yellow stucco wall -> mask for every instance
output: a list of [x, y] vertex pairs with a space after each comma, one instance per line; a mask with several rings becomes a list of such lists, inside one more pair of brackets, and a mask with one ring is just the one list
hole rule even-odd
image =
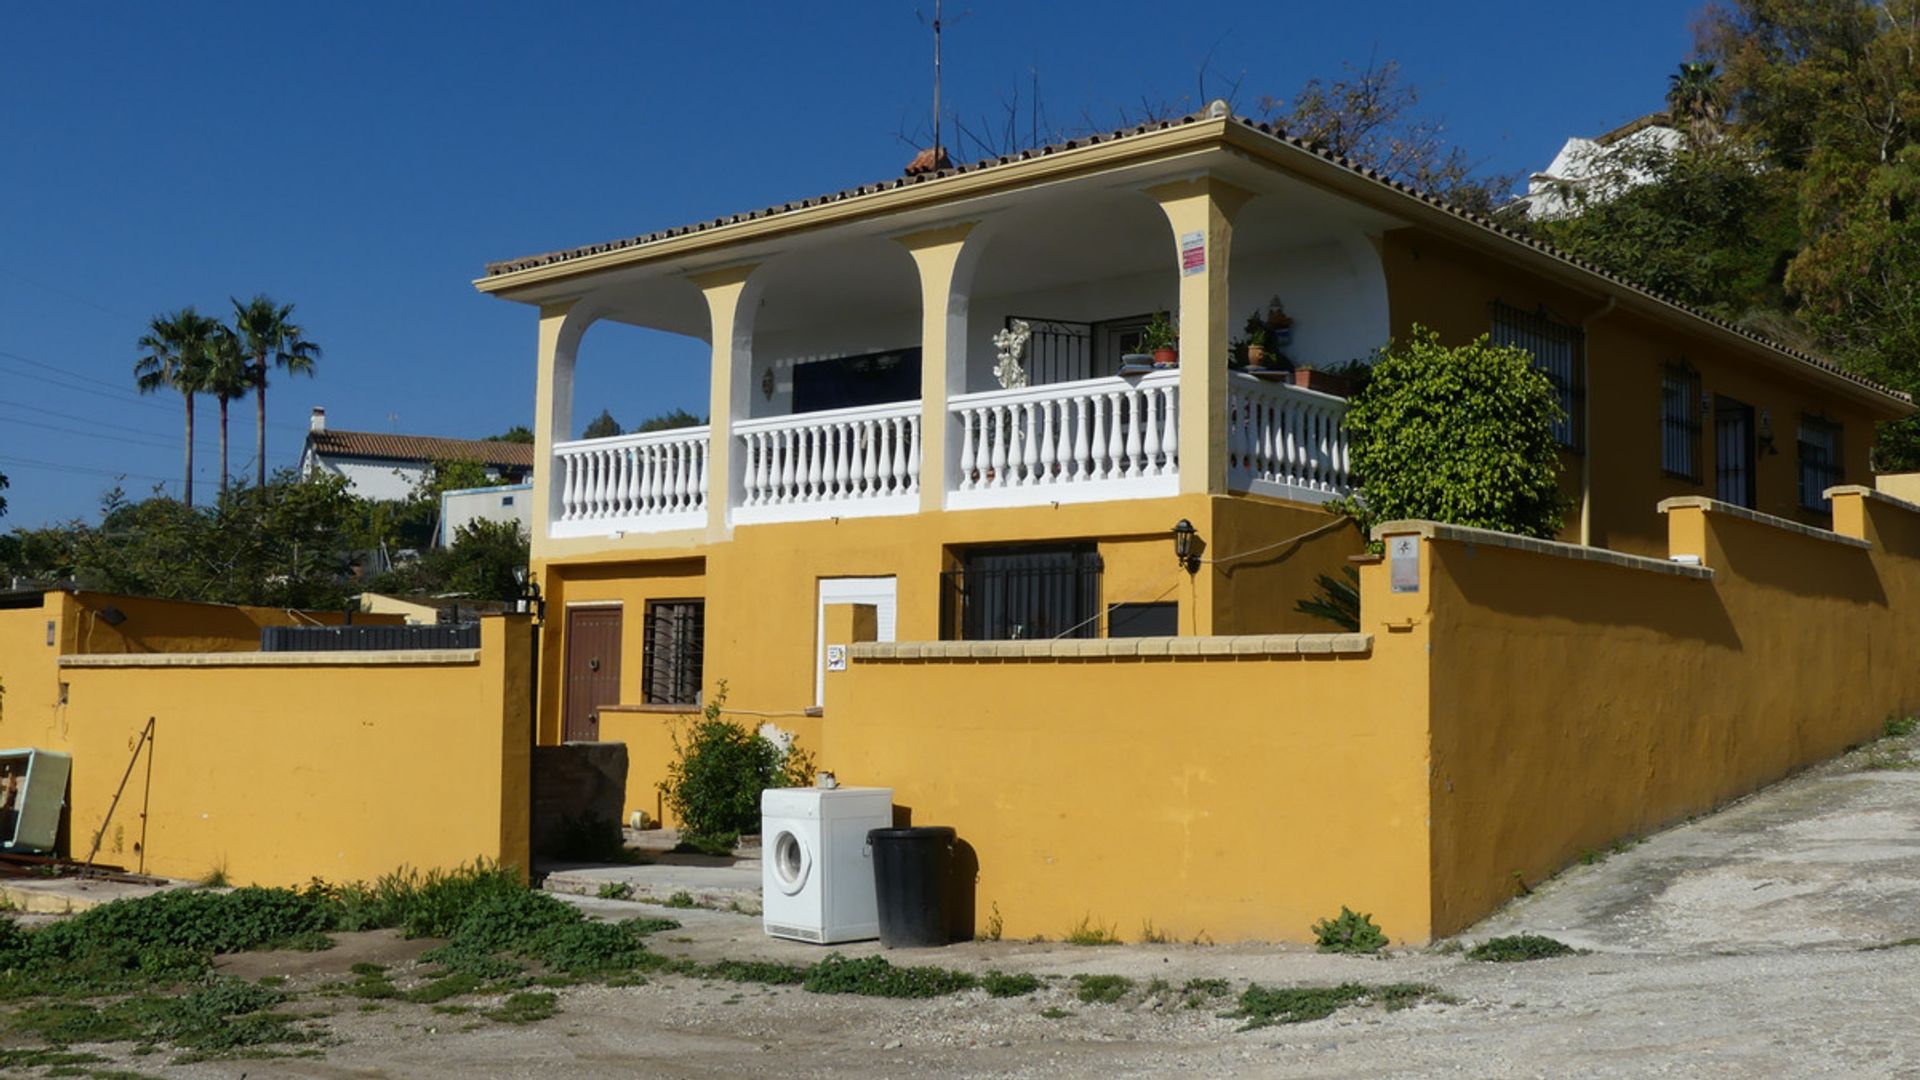
[[[74, 858], [84, 857], [118, 787], [148, 716], [156, 719], [151, 756], [143, 755], [103, 836], [100, 861], [166, 876], [197, 878], [221, 868], [234, 883], [299, 884], [317, 876], [333, 880], [370, 879], [400, 866], [447, 867], [480, 857], [526, 867], [531, 659], [525, 618], [485, 618], [477, 661], [366, 665], [333, 653], [262, 664], [195, 655], [191, 666], [129, 656], [127, 666], [63, 665], [44, 643], [45, 621], [78, 606], [72, 597], [53, 593], [49, 609], [0, 612], [0, 674], [7, 688], [0, 744], [72, 753], [71, 832]], [[147, 842], [138, 848], [144, 810]]]
[[[340, 625], [346, 618], [339, 611], [299, 611], [265, 607], [200, 603], [85, 591], [60, 594], [67, 598], [67, 631], [72, 634], [63, 651], [74, 653], [137, 653], [259, 651], [262, 627]], [[355, 622], [371, 625], [394, 625], [405, 620], [396, 614], [356, 614]], [[108, 607], [117, 608], [126, 618], [116, 626], [99, 616]]]
[[[1147, 925], [1181, 940], [1310, 939], [1310, 925], [1346, 905], [1371, 912], [1396, 940], [1424, 940], [1429, 933], [1425, 628], [1375, 635], [1370, 656], [1089, 656], [1055, 659], [860, 660], [828, 680], [824, 755], [843, 783], [889, 786], [915, 824], [952, 825], [978, 855], [977, 930], [997, 911], [1006, 936], [1062, 937], [1084, 918], [1138, 941]], [[1399, 610], [1379, 567], [1363, 573], [1364, 601], [1383, 615]]]
[[1920, 684], [1910, 660], [1920, 646], [1920, 511], [1852, 496], [1836, 499], [1836, 516], [1855, 520], [1841, 528], [1876, 540], [1871, 550], [1714, 510], [1670, 509], [1674, 554], [1701, 554], [1715, 577], [1703, 581], [1497, 547], [1428, 540], [1432, 667], [1434, 924], [1437, 934], [1456, 931], [1515, 894], [1515, 873], [1532, 883], [1583, 853], [1707, 810], [1878, 734], [1886, 716], [1920, 708]]
[[[619, 603], [623, 612], [621, 702], [640, 704], [644, 650], [640, 621], [649, 600], [702, 597], [706, 600], [705, 684], [710, 695], [726, 680], [730, 717], [749, 726], [772, 722], [817, 754], [821, 749], [821, 718], [805, 714], [814, 704], [819, 581], [828, 577], [895, 577], [898, 639], [940, 638], [940, 573], [952, 566], [951, 551], [968, 545], [1082, 540], [1095, 541], [1103, 560], [1102, 606], [1132, 602], [1177, 603], [1181, 633], [1319, 632], [1332, 628], [1294, 611], [1294, 603], [1315, 593], [1314, 575], [1333, 572], [1362, 545], [1360, 536], [1318, 508], [1238, 497], [1185, 496], [1165, 499], [739, 527], [730, 540], [689, 551], [669, 549], [642, 560], [616, 541], [602, 557], [548, 562], [539, 568], [549, 606], [543, 644], [542, 740], [558, 741], [564, 700], [565, 615], [568, 605]], [[660, 713], [614, 710], [601, 715], [601, 739], [628, 743], [628, 808], [660, 816], [656, 787], [672, 754]], [[1182, 517], [1196, 523], [1210, 560], [1252, 551], [1253, 555], [1186, 574], [1174, 557], [1170, 529]]]
[[1387, 232], [1380, 248], [1388, 282], [1391, 326], [1402, 336], [1416, 323], [1437, 330], [1448, 343], [1466, 342], [1490, 330], [1489, 302], [1497, 300], [1529, 312], [1541, 306], [1562, 322], [1587, 328], [1588, 426], [1585, 454], [1563, 453], [1562, 490], [1570, 504], [1561, 539], [1580, 540], [1582, 469], [1591, 471], [1591, 544], [1655, 557], [1665, 554], [1666, 530], [1654, 506], [1664, 497], [1714, 494], [1715, 452], [1711, 419], [1703, 423], [1697, 481], [1666, 475], [1661, 462], [1661, 376], [1664, 365], [1681, 360], [1698, 370], [1702, 392], [1732, 398], [1770, 415], [1775, 453], [1760, 450], [1756, 466], [1756, 510], [1812, 524], [1824, 523], [1826, 516], [1799, 509], [1796, 431], [1802, 413], [1816, 413], [1843, 424], [1844, 481], [1866, 484], [1874, 421], [1884, 417], [1817, 384], [1810, 373], [1793, 372], [1759, 363], [1749, 351], [1735, 355], [1722, 346], [1606, 305], [1601, 300], [1562, 288], [1535, 275], [1417, 228]]

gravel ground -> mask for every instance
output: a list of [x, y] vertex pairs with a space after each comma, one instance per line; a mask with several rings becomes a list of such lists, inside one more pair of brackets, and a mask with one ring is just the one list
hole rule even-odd
[[[1523, 964], [1479, 964], [1442, 949], [1397, 950], [1382, 960], [1326, 956], [1292, 945], [1078, 947], [981, 941], [932, 952], [888, 954], [894, 962], [1036, 973], [1046, 985], [1028, 998], [990, 999], [982, 990], [930, 1001], [875, 1000], [664, 976], [639, 986], [560, 988], [558, 1015], [526, 1026], [448, 1015], [418, 1005], [332, 1000], [324, 1058], [169, 1064], [159, 1054], [123, 1061], [145, 1075], [192, 1077], [596, 1077], [823, 1076], [1088, 1077], [1185, 1075], [1287, 1077], [1469, 1076], [1582, 1077], [1920, 1076], [1920, 1036], [1911, 1017], [1920, 993], [1920, 946], [1892, 944], [1920, 935], [1920, 771], [1862, 771], [1856, 754], [1599, 862], [1574, 869], [1481, 924], [1468, 939], [1531, 930], [1592, 949], [1591, 953]], [[1394, 1011], [1355, 1006], [1318, 1021], [1243, 1031], [1229, 997], [1187, 1008], [1172, 994], [1145, 993], [1155, 978], [1176, 987], [1202, 977], [1271, 986], [1430, 982], [1453, 1000]], [[653, 939], [659, 950], [702, 958], [820, 959], [824, 949], [766, 939], [749, 916], [574, 898], [593, 915], [670, 915], [684, 924]], [[378, 960], [403, 973], [424, 944], [376, 934], [348, 936], [329, 954], [250, 954], [227, 964], [233, 975], [286, 975], [295, 986], [336, 976], [355, 960]], [[1136, 981], [1119, 1004], [1083, 1004], [1074, 993], [1073, 973], [1113, 973]]]

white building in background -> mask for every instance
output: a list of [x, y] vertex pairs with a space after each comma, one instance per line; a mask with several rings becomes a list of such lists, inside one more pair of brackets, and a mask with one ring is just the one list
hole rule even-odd
[[436, 541], [436, 546], [445, 547], [451, 544], [459, 529], [477, 520], [518, 523], [523, 534], [530, 536], [533, 528], [531, 498], [532, 483], [527, 483], [446, 491], [441, 495], [440, 526]]
[[350, 494], [370, 500], [400, 500], [412, 496], [437, 461], [475, 462], [485, 466], [488, 478], [508, 485], [530, 482], [534, 447], [525, 443], [332, 430], [327, 427], [324, 407], [313, 408], [309, 431], [299, 467], [303, 478], [323, 473], [346, 477]]
[[1666, 113], [1652, 113], [1593, 138], [1570, 137], [1545, 171], [1530, 174], [1527, 195], [1516, 201], [1524, 203], [1526, 216], [1532, 220], [1555, 219], [1575, 214], [1582, 200], [1604, 201], [1652, 179], [1651, 174], [1634, 163], [1652, 153], [1671, 153], [1681, 148], [1683, 137]]

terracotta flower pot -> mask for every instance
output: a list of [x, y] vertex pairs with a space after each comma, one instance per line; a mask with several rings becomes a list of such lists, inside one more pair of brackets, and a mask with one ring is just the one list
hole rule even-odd
[[1266, 346], [1249, 344], [1246, 348], [1246, 359], [1249, 367], [1264, 367], [1267, 357]]
[[1173, 348], [1156, 348], [1153, 353], [1155, 365], [1161, 367], [1178, 367], [1178, 351]]
[[1350, 397], [1351, 389], [1349, 381], [1345, 377], [1315, 370], [1297, 368], [1292, 372], [1294, 385], [1319, 392], [1341, 397]]

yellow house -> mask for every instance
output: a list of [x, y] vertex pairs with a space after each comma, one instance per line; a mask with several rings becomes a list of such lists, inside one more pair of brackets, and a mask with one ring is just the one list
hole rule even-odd
[[[992, 681], [981, 722], [1045, 723], [1049, 694], [1072, 694], [1081, 737], [1135, 730], [1148, 708], [1165, 723], [1171, 685], [1036, 668], [1031, 650], [1018, 677], [989, 663], [937, 672], [875, 647], [916, 642], [1196, 638], [1221, 642], [1221, 656], [1286, 657], [1299, 671], [1344, 672], [1309, 698], [1353, 702], [1426, 733], [1431, 655], [1373, 643], [1428, 616], [1363, 627], [1365, 643], [1314, 635], [1329, 628], [1294, 608], [1364, 543], [1321, 505], [1349, 488], [1340, 395], [1229, 368], [1226, 357], [1249, 312], [1292, 317], [1285, 353], [1295, 366], [1325, 369], [1361, 358], [1418, 323], [1457, 343], [1484, 334], [1529, 349], [1562, 393], [1567, 548], [1658, 567], [1675, 554], [1664, 500], [1695, 498], [1802, 529], [1831, 528], [1830, 488], [1868, 483], [1873, 424], [1912, 411], [1906, 398], [1638, 287], [1213, 105], [1201, 114], [625, 239], [490, 265], [476, 288], [538, 309], [532, 559], [549, 606], [541, 660], [541, 741], [623, 739], [631, 749], [630, 809], [659, 813], [652, 791], [667, 749], [662, 713], [682, 715], [726, 683], [728, 711], [794, 733], [855, 782], [902, 784], [899, 802], [957, 806], [936, 769], [943, 749], [912, 734], [917, 714], [965, 713], [970, 680]], [[710, 422], [698, 428], [579, 440], [572, 381], [586, 331], [601, 320], [657, 329], [710, 343]], [[1457, 888], [1436, 862], [1416, 924], [1424, 937], [1485, 908], [1487, 881]], [[1157, 311], [1178, 321], [1178, 367], [1122, 370]], [[843, 605], [872, 607], [874, 646], [853, 650], [856, 695], [832, 690], [845, 662]], [[1260, 676], [1207, 677], [1229, 701], [1270, 700]], [[1395, 795], [1396, 822], [1421, 820], [1425, 779]], [[1034, 744], [1043, 768], [1072, 771], [1065, 747]], [[1527, 849], [1530, 874], [1565, 852], [1557, 841]], [[1198, 558], [1176, 558], [1173, 527], [1191, 524]], [[1272, 933], [1237, 908], [1212, 927]], [[1367, 595], [1388, 597], [1384, 568], [1368, 567]], [[1006, 895], [1042, 896], [1045, 870]], [[913, 759], [932, 771], [912, 790]]]

